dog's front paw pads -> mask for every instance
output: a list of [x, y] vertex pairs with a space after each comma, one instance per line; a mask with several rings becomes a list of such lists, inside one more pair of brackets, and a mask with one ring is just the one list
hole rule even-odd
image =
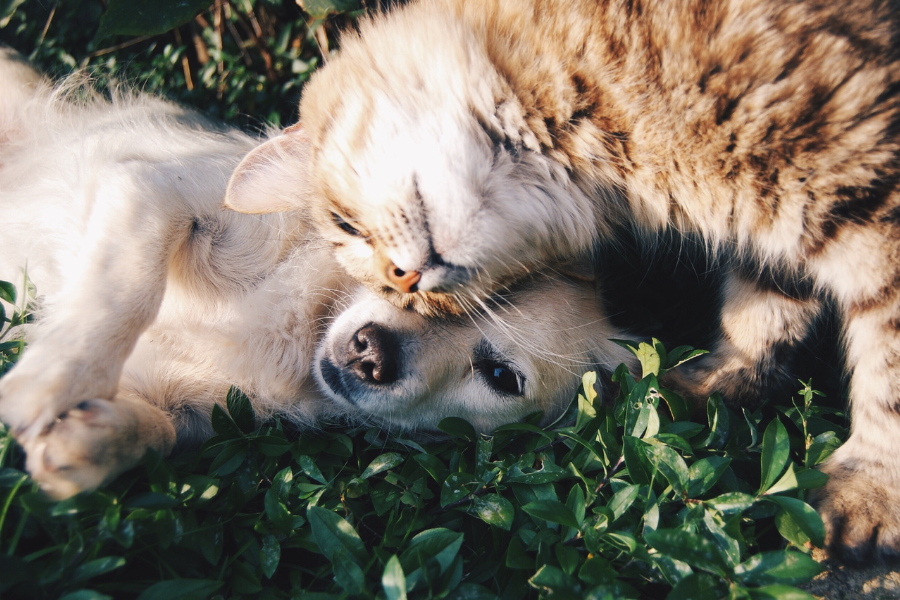
[[123, 419], [115, 402], [100, 399], [84, 400], [71, 409], [61, 414], [52, 422], [44, 426], [38, 435], [22, 440], [27, 456], [26, 466], [32, 477], [48, 495], [56, 499], [63, 499], [82, 491], [95, 489], [135, 463], [143, 453], [143, 448], [136, 448], [134, 442], [136, 436], [129, 418]]
[[826, 532], [826, 549], [829, 555], [845, 562], [858, 564], [888, 561], [896, 561], [900, 556], [900, 491], [881, 466], [872, 464], [860, 464], [853, 467], [833, 462], [822, 469], [831, 477], [825, 487], [815, 491], [810, 498], [823, 519]]

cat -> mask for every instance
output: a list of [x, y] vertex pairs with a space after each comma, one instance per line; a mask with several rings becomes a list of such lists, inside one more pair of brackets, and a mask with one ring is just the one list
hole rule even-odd
[[[592, 260], [599, 244], [630, 228], [650, 246], [664, 229], [699, 237], [712, 255], [727, 255], [742, 264], [725, 287], [721, 342], [683, 381], [700, 393], [721, 387], [736, 403], [746, 402], [744, 380], [761, 364], [776, 364], [778, 349], [792, 346], [808, 332], [825, 302], [835, 302], [843, 321], [853, 423], [852, 435], [823, 468], [831, 479], [817, 500], [831, 553], [852, 561], [900, 555], [900, 460], [893, 446], [900, 437], [900, 164], [897, 160], [900, 86], [897, 4], [863, 0], [850, 7], [829, 1], [725, 0], [423, 0], [385, 15], [376, 15], [342, 38], [341, 49], [303, 90], [299, 125], [254, 151], [236, 170], [225, 204], [243, 212], [266, 212], [290, 206], [290, 174], [305, 171], [320, 232], [351, 276], [397, 304], [427, 315], [465, 312], [524, 275], [551, 265], [566, 272]], [[273, 148], [301, 148], [310, 154], [306, 165], [275, 157]], [[275, 190], [283, 205], [268, 201]]]
[[[541, 410], [552, 420], [569, 404], [575, 384], [585, 370], [598, 370], [603, 381], [630, 354], [607, 339], [628, 336], [607, 321], [595, 281], [538, 274], [494, 303], [494, 312], [472, 318], [427, 319], [399, 308], [350, 281], [334, 260], [331, 249], [311, 227], [308, 208], [262, 217], [220, 210], [231, 169], [262, 140], [221, 126], [163, 100], [119, 89], [104, 97], [79, 75], [53, 86], [10, 50], [0, 48], [0, 280], [24, 283], [22, 265], [39, 293], [36, 322], [2, 335], [25, 335], [29, 348], [0, 382], [0, 417], [26, 451], [26, 468], [47, 494], [58, 499], [101, 486], [132, 466], [151, 448], [162, 454], [212, 435], [210, 413], [233, 385], [245, 392], [261, 420], [278, 415], [307, 430], [328, 422], [375, 423], [394, 430], [433, 431], [445, 416], [465, 417], [482, 432]], [[569, 307], [547, 316], [546, 305]], [[295, 190], [305, 185], [303, 176], [295, 177]]]

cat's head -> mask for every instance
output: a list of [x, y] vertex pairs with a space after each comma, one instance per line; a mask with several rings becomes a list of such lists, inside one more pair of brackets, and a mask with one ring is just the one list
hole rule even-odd
[[572, 399], [572, 392], [584, 371], [596, 370], [604, 382], [620, 362], [634, 363], [634, 356], [607, 339], [623, 335], [612, 327], [602, 310], [592, 283], [556, 277], [538, 277], [519, 284], [508, 296], [496, 299], [490, 310], [468, 317], [426, 318], [411, 311], [398, 310], [394, 305], [364, 290], [330, 326], [317, 351], [313, 371], [321, 389], [335, 402], [341, 414], [397, 429], [420, 432], [435, 431], [442, 418], [462, 417], [483, 432], [543, 410], [545, 422], [557, 417]]
[[527, 274], [551, 264], [557, 265], [586, 254], [597, 229], [589, 203], [560, 163], [548, 158], [526, 123], [524, 112], [505, 78], [499, 74], [478, 34], [452, 20], [441, 20], [424, 5], [414, 14], [400, 13], [364, 24], [358, 37], [344, 37], [341, 53], [315, 74], [303, 92], [300, 123], [262, 145], [245, 159], [232, 178], [226, 205], [247, 213], [307, 207], [321, 235], [332, 244], [339, 261], [351, 275], [395, 304], [426, 314], [464, 311]]

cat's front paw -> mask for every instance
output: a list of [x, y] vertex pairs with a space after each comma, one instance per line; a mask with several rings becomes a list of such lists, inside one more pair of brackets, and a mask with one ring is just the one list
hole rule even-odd
[[55, 499], [64, 499], [82, 491], [95, 489], [111, 481], [114, 477], [138, 463], [148, 448], [152, 447], [166, 454], [174, 444], [175, 430], [156, 408], [118, 399], [113, 401], [94, 399], [83, 401], [60, 415], [37, 435], [25, 437], [20, 440], [26, 452], [26, 468], [45, 493]]
[[810, 499], [824, 521], [826, 534], [826, 550], [830, 556], [847, 563], [860, 564], [875, 562], [896, 561], [900, 556], [900, 485], [883, 464], [867, 459], [843, 459], [837, 455], [821, 469], [830, 476], [825, 487], [814, 491]]

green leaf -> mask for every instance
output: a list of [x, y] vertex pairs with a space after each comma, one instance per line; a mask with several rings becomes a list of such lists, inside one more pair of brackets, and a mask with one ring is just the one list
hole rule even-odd
[[455, 417], [448, 417], [441, 420], [438, 424], [439, 429], [452, 437], [460, 438], [470, 442], [477, 441], [477, 434], [473, 426], [467, 421], [461, 418]]
[[466, 473], [452, 473], [447, 477], [442, 486], [440, 498], [441, 507], [445, 507], [461, 500], [468, 496], [480, 487], [481, 483], [470, 474]]
[[666, 362], [664, 366], [666, 371], [673, 369], [701, 355], [708, 354], [708, 350], [696, 349], [689, 346], [678, 346], [669, 352]]
[[715, 509], [727, 514], [744, 511], [752, 506], [756, 501], [756, 497], [749, 494], [738, 492], [729, 492], [707, 501], [705, 503]]
[[573, 513], [580, 527], [584, 520], [586, 511], [585, 496], [580, 485], [575, 485], [572, 488], [566, 501], [566, 505]]
[[328, 482], [324, 475], [321, 472], [313, 459], [307, 455], [301, 455], [296, 458], [298, 464], [306, 475], [310, 477], [310, 478], [323, 484], [327, 484]]
[[583, 427], [597, 416], [596, 410], [593, 405], [593, 401], [597, 396], [594, 386], [597, 380], [597, 373], [593, 371], [585, 372], [582, 378], [582, 387], [584, 395], [578, 394], [577, 398], [578, 404], [578, 412], [576, 420], [575, 430], [580, 431]]
[[430, 559], [436, 560], [441, 574], [445, 573], [454, 561], [463, 543], [464, 535], [444, 528], [437, 528], [424, 531], [415, 536], [410, 542], [408, 547], [400, 556], [400, 561], [404, 571], [407, 575], [407, 588], [410, 592], [417, 587], [427, 577], [419, 565], [426, 565]]
[[226, 438], [238, 438], [243, 437], [243, 433], [229, 414], [225, 412], [220, 405], [216, 403], [213, 406], [211, 414], [211, 422], [213, 429], [217, 434]]
[[345, 549], [339, 548], [335, 552], [332, 564], [336, 582], [346, 591], [353, 596], [360, 596], [365, 594], [366, 586], [365, 576], [359, 564], [353, 561]]
[[813, 469], [798, 469], [795, 464], [791, 462], [784, 474], [774, 485], [765, 492], [766, 495], [797, 489], [810, 489], [823, 486], [828, 480], [828, 475], [820, 471]]
[[[84, 589], [67, 593], [59, 598], [59, 600], [113, 600], [112, 596], [108, 596], [92, 590]], [[1, 22], [0, 26], [2, 26]]]
[[823, 462], [841, 445], [841, 441], [834, 431], [827, 431], [816, 436], [808, 449], [806, 467], [813, 467]]
[[626, 402], [626, 411], [625, 434], [637, 437], [643, 437], [648, 428], [651, 412], [655, 412], [659, 397], [658, 390], [658, 382], [655, 375], [649, 375], [637, 383], [630, 393]]
[[507, 531], [511, 529], [515, 513], [515, 510], [511, 502], [497, 494], [487, 494], [482, 496], [475, 496], [473, 499], [473, 510], [482, 520], [489, 524], [497, 526]]
[[718, 449], [724, 448], [728, 439], [730, 428], [730, 419], [728, 411], [719, 393], [714, 393], [710, 397], [707, 403], [707, 415], [710, 431], [709, 435], [701, 446]]
[[138, 596], [138, 600], [204, 600], [224, 585], [222, 581], [198, 579], [173, 579], [157, 582], [146, 589]]
[[777, 418], [769, 424], [763, 436], [761, 458], [761, 483], [759, 494], [766, 492], [775, 482], [782, 473], [789, 462], [790, 444], [787, 432], [780, 420]]
[[345, 520], [338, 515], [323, 508], [311, 505], [307, 510], [307, 519], [311, 527], [316, 542], [322, 552], [330, 561], [334, 562], [335, 553], [342, 549], [361, 566], [367, 562], [368, 556], [365, 546], [354, 528]]
[[721, 600], [728, 597], [728, 591], [723, 582], [718, 578], [705, 573], [694, 573], [682, 579], [667, 596], [665, 600]]
[[212, 3], [208, 0], [110, 0], [107, 4], [106, 9], [100, 19], [100, 25], [94, 40], [99, 42], [112, 35], [144, 36], [161, 34], [190, 21], [203, 9]]
[[752, 600], [816, 600], [814, 596], [804, 591], [785, 585], [771, 585], [747, 590]]
[[678, 496], [682, 496], [686, 494], [688, 482], [690, 478], [688, 468], [684, 460], [671, 447], [652, 444], [648, 444], [643, 448], [649, 460], [660, 473], [664, 476]]
[[620, 518], [631, 506], [634, 502], [639, 492], [640, 486], [636, 484], [622, 488], [612, 496], [607, 506], [613, 513], [614, 520]]
[[445, 600], [497, 600], [497, 595], [481, 585], [470, 583], [462, 583], [447, 596]]
[[550, 597], [559, 597], [567, 594], [575, 594], [580, 591], [580, 586], [576, 579], [567, 574], [560, 569], [551, 565], [544, 564], [529, 581], [530, 585], [537, 589], [546, 591]]
[[178, 500], [170, 495], [150, 492], [134, 496], [124, 503], [124, 507], [128, 509], [134, 509], [143, 508], [151, 510], [158, 510], [175, 507], [179, 504]]
[[382, 576], [382, 584], [387, 600], [406, 600], [407, 596], [407, 592], [405, 576], [401, 564], [397, 555], [392, 555], [386, 564]]
[[674, 559], [682, 561], [696, 568], [724, 577], [728, 568], [727, 560], [720, 549], [715, 543], [700, 535], [689, 531], [670, 529], [659, 529], [655, 531], [648, 531], [645, 536], [645, 540], [649, 545]]
[[404, 461], [403, 456], [395, 452], [389, 452], [381, 455], [376, 458], [370, 463], [358, 478], [364, 480], [376, 474], [383, 472], [401, 465]]
[[[0, 0], [0, 28], [6, 27], [16, 10], [26, 0]], [[0, 287], [7, 282], [0, 281]], [[2, 293], [0, 293], [0, 297], [2, 297]]]
[[652, 479], [655, 470], [647, 455], [647, 448], [651, 445], [634, 436], [626, 435], [623, 440], [623, 454], [626, 467], [633, 483], [647, 485]]
[[688, 498], [696, 498], [704, 494], [714, 486], [731, 463], [731, 458], [712, 456], [697, 461], [690, 466], [689, 471], [689, 477]]
[[281, 547], [277, 539], [274, 535], [266, 535], [263, 539], [260, 551], [260, 565], [266, 578], [271, 579], [277, 568], [281, 557]]
[[441, 483], [447, 478], [447, 469], [443, 462], [436, 457], [429, 454], [423, 454], [416, 454], [413, 458], [436, 482]]
[[215, 457], [210, 466], [210, 474], [219, 477], [229, 475], [238, 469], [244, 461], [247, 456], [249, 451], [246, 443], [242, 440], [235, 440], [224, 446]]
[[323, 19], [331, 14], [338, 14], [359, 9], [360, 5], [360, 0], [299, 0], [299, 4], [304, 11], [311, 16], [317, 19]]
[[229, 413], [233, 420], [244, 433], [251, 433], [256, 427], [256, 421], [254, 412], [250, 400], [241, 390], [234, 386], [229, 389], [226, 399], [226, 405]]
[[83, 582], [122, 567], [126, 564], [126, 560], [121, 557], [105, 557], [89, 561], [79, 566], [75, 571], [71, 579], [76, 582]]
[[568, 526], [578, 530], [579, 524], [575, 516], [569, 507], [559, 501], [547, 500], [539, 500], [522, 505], [522, 510], [531, 515], [540, 519]]
[[514, 431], [525, 431], [537, 434], [545, 438], [548, 442], [552, 442], [554, 439], [554, 435], [536, 426], [529, 423], [512, 423], [500, 426], [494, 429], [494, 433], [498, 433]]
[[745, 584], [754, 586], [775, 584], [794, 585], [807, 582], [824, 570], [821, 565], [810, 557], [799, 552], [782, 550], [764, 552], [754, 555], [736, 567], [734, 571], [735, 577]]
[[676, 422], [685, 420], [690, 418], [690, 409], [686, 401], [678, 394], [670, 390], [659, 388], [660, 394], [665, 401], [668, 407], [673, 420]]
[[[15, 286], [8, 282], [0, 280], [0, 300], [6, 301], [10, 304], [15, 305], [17, 296]], [[0, 19], [7, 18], [14, 11], [16, 6], [25, 0], [5, 0], [7, 6], [12, 3], [12, 11], [7, 15], [3, 15], [3, 6], [0, 4]], [[6, 25], [1, 23], [0, 23], [0, 28]]]
[[641, 364], [642, 368], [642, 373], [641, 380], [651, 374], [658, 376], [661, 363], [661, 358], [658, 351], [654, 346], [658, 341], [654, 338], [654, 345], [648, 344], [645, 342], [640, 342], [636, 348], [633, 342], [612, 339], [612, 341], [629, 350], [637, 357]]
[[[776, 526], [780, 520], [795, 526], [804, 533], [815, 546], [824, 548], [825, 529], [821, 518], [811, 506], [799, 499], [782, 496], [771, 496], [767, 499], [778, 504], [781, 510], [776, 518]], [[779, 527], [780, 533], [783, 528]]]

